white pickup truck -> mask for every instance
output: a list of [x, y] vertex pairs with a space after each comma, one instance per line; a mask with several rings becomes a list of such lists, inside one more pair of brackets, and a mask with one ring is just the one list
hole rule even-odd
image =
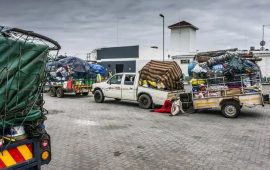
[[179, 91], [168, 91], [145, 87], [139, 85], [139, 74], [133, 73], [119, 73], [121, 74], [116, 74], [108, 80], [104, 82], [92, 84], [94, 85], [92, 86], [95, 102], [100, 103], [104, 102], [105, 97], [106, 98], [113, 98], [117, 100], [123, 100], [136, 101], [138, 102], [140, 107], [146, 109], [148, 109], [156, 105], [162, 105], [166, 99], [170, 97], [175, 96], [181, 92]]

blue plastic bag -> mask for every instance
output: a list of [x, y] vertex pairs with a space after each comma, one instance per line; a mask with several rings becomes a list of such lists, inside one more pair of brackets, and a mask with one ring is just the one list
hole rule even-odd
[[103, 76], [107, 75], [106, 74], [106, 71], [104, 67], [98, 64], [89, 64], [89, 65], [91, 72], [95, 72], [93, 73], [99, 74]]

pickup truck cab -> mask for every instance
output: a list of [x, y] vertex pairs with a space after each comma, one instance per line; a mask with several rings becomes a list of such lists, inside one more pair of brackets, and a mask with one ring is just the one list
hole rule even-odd
[[178, 92], [180, 91], [168, 91], [145, 87], [139, 85], [139, 74], [133, 73], [118, 73], [106, 81], [100, 83], [96, 83], [92, 86], [95, 102], [100, 103], [104, 102], [105, 97], [106, 98], [113, 98], [117, 100], [121, 100], [136, 101], [138, 102], [140, 107], [146, 109], [148, 109], [156, 105], [162, 105], [166, 99], [170, 97], [175, 96], [180, 93]]

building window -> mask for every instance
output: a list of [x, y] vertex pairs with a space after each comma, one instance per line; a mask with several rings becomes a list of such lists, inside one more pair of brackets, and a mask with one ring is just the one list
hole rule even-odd
[[181, 64], [189, 64], [190, 62], [190, 60], [188, 59], [182, 59], [181, 62]]

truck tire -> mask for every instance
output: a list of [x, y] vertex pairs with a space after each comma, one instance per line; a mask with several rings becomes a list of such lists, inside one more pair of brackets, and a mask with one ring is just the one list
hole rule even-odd
[[59, 88], [58, 87], [56, 91], [56, 95], [58, 98], [62, 98], [64, 96], [64, 92], [62, 88], [60, 87]]
[[96, 103], [103, 103], [105, 98], [103, 92], [100, 90], [96, 90], [94, 93], [94, 98]]
[[148, 109], [152, 107], [152, 101], [149, 95], [145, 94], [141, 94], [143, 95], [140, 95], [138, 100], [139, 104], [140, 107], [144, 109]]
[[228, 101], [224, 102], [221, 108], [222, 112], [223, 115], [227, 118], [235, 118], [239, 115], [241, 108], [240, 109], [240, 104], [236, 101]]
[[50, 88], [49, 93], [50, 96], [52, 97], [56, 97], [56, 89], [57, 88], [54, 87]]

